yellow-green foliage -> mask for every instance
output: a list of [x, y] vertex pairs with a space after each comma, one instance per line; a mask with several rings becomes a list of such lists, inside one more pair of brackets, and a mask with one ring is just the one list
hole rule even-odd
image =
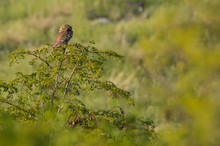
[[[6, 50], [12, 50], [18, 47], [33, 48], [37, 48], [43, 44], [52, 43], [60, 25], [66, 23], [73, 25], [74, 35], [72, 42], [78, 41], [83, 43], [92, 40], [96, 42], [98, 48], [111, 49], [127, 57], [121, 64], [105, 63], [106, 70], [103, 77], [104, 78], [112, 81], [121, 88], [131, 91], [136, 103], [136, 107], [130, 107], [124, 106], [128, 114], [132, 113], [144, 119], [151, 118], [156, 122], [156, 127], [158, 140], [148, 145], [193, 145], [219, 145], [220, 131], [219, 127], [220, 103], [219, 99], [220, 91], [219, 89], [220, 85], [219, 73], [220, 67], [220, 21], [219, 17], [220, 9], [220, 0], [131, 0], [125, 1], [91, 0], [50, 0], [46, 1], [42, 0], [33, 1], [23, 0], [18, 1], [14, 0], [8, 1], [0, 1], [0, 14], [1, 18], [0, 25], [0, 50], [5, 50], [0, 52], [0, 56], [8, 54]], [[68, 130], [64, 134], [60, 132], [60, 138], [55, 143], [58, 145], [64, 144], [69, 145], [73, 144], [102, 145], [106, 144], [107, 140], [97, 136], [98, 131], [86, 134], [80, 137], [81, 128], [73, 132]], [[119, 101], [111, 101], [98, 94], [83, 96], [82, 99], [88, 107], [95, 109], [98, 107], [105, 109], [115, 105], [124, 104]], [[29, 72], [32, 70], [24, 63], [20, 64], [17, 69], [9, 68], [6, 57], [0, 57], [0, 79], [10, 80], [18, 69]], [[38, 128], [37, 132], [31, 135], [28, 128], [22, 135], [20, 129], [12, 129], [9, 134], [22, 141], [28, 134], [37, 142], [38, 133], [43, 135], [45, 128]], [[136, 7], [135, 2], [144, 2], [144, 10], [138, 15], [133, 11]], [[119, 144], [108, 141], [109, 145], [133, 145], [126, 140]], [[135, 4], [135, 6], [129, 8], [125, 7], [127, 2]], [[142, 138], [139, 145], [143, 145], [144, 141]], [[112, 134], [117, 136], [117, 130]], [[1, 138], [7, 141], [7, 136]], [[6, 120], [8, 123], [10, 126], [10, 120]]]
[[[161, 114], [158, 115], [161, 120], [166, 120], [167, 123], [174, 123], [166, 127], [162, 125], [158, 127], [158, 130], [165, 128], [164, 133], [161, 137], [170, 145], [218, 145], [217, 138], [220, 136], [218, 126], [217, 124], [219, 120], [218, 116], [219, 97], [218, 99], [219, 93], [218, 88], [220, 84], [219, 79], [219, 59], [220, 55], [219, 40], [220, 33], [219, 28], [219, 20], [217, 15], [220, 5], [219, 1], [182, 1], [177, 4], [168, 3], [167, 5], [162, 5], [153, 12], [153, 16], [142, 24], [137, 22], [137, 29], [139, 30], [140, 26], [146, 26], [145, 30], [149, 32], [148, 33], [136, 35], [139, 38], [133, 47], [135, 49], [142, 49], [144, 54], [143, 56], [144, 68], [151, 78], [146, 87], [147, 92], [154, 103], [160, 108], [159, 113], [162, 112], [165, 117], [161, 119]], [[167, 127], [174, 126], [174, 128], [176, 123], [178, 126], [172, 130]]]

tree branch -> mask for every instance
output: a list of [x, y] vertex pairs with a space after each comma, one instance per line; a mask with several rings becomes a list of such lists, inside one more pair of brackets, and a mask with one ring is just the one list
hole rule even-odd
[[78, 65], [79, 61], [75, 64], [75, 65], [71, 72], [70, 76], [66, 83], [65, 88], [64, 94], [63, 98], [65, 98], [66, 94], [67, 94], [68, 88], [70, 84], [70, 82], [76, 69]]
[[[52, 110], [53, 103], [53, 99], [54, 99], [57, 88], [58, 88], [59, 78], [58, 74], [57, 73], [55, 80], [54, 90], [52, 91], [51, 102], [51, 108]], [[64, 61], [66, 58], [63, 58], [60, 63], [58, 71], [60, 69], [61, 69], [62, 66]], [[64, 53], [65, 53], [65, 52], [64, 51]], [[67, 80], [66, 79], [66, 81], [67, 81]]]
[[30, 112], [29, 111], [22, 108], [17, 105], [16, 105], [5, 100], [1, 100], [2, 103], [5, 103], [12, 106], [17, 108], [17, 109], [21, 110], [26, 113], [30, 115], [35, 116], [35, 114]]
[[[43, 62], [48, 66], [51, 68], [53, 68], [48, 62], [41, 57], [31, 52], [28, 52], [28, 54], [33, 56], [39, 59]], [[66, 81], [68, 80], [58, 72], [57, 74], [63, 79]]]

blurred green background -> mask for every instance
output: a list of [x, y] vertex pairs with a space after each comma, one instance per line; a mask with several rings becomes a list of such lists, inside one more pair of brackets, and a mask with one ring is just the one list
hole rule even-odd
[[[150, 118], [155, 121], [158, 138], [157, 142], [148, 143], [148, 145], [175, 145], [183, 146], [187, 145], [198, 146], [216, 146], [220, 145], [219, 139], [220, 137], [220, 103], [219, 99], [220, 91], [220, 21], [219, 17], [220, 11], [220, 0], [118, 0], [7, 0], [0, 0], [0, 79], [8, 81], [14, 78], [17, 71], [29, 73], [33, 70], [25, 61], [13, 67], [9, 66], [8, 54], [17, 48], [35, 49], [47, 44], [53, 44], [60, 26], [65, 23], [69, 24], [73, 26], [74, 36], [70, 43], [78, 42], [85, 44], [92, 40], [96, 42], [97, 49], [110, 49], [126, 57], [123, 61], [118, 63], [114, 63], [108, 62], [105, 67], [105, 78], [113, 82], [121, 88], [130, 91], [136, 103], [136, 107], [131, 107], [127, 105], [123, 105], [127, 113], [132, 113], [144, 119]], [[46, 129], [44, 126], [36, 128], [30, 128], [24, 131], [17, 128], [13, 129], [8, 133], [0, 135], [0, 142], [6, 145], [42, 145], [47, 138], [41, 140], [39, 135], [44, 133]], [[106, 141], [91, 134], [85, 134], [80, 138], [80, 129], [73, 134], [63, 131], [55, 143], [58, 145], [69, 145], [73, 144], [86, 145], [105, 145]], [[123, 101], [115, 101], [94, 95], [89, 97], [87, 96], [82, 97], [87, 106], [94, 109], [100, 109], [109, 108], [113, 105], [123, 104]], [[0, 122], [6, 126], [10, 124], [10, 120], [4, 120], [6, 116], [2, 116]], [[124, 142], [117, 145], [133, 145], [125, 140]], [[143, 145], [147, 144], [143, 140]]]

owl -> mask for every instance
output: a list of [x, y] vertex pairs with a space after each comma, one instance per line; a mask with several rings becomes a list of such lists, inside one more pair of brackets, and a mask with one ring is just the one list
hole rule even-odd
[[59, 32], [54, 43], [53, 48], [57, 48], [64, 44], [68, 44], [69, 40], [72, 38], [73, 34], [72, 27], [70, 25], [66, 24], [62, 25], [61, 26]]

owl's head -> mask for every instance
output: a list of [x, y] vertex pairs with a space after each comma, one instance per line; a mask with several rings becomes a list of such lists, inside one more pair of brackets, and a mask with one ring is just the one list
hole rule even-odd
[[59, 32], [68, 31], [72, 31], [72, 27], [71, 26], [67, 24], [64, 24], [60, 26], [60, 28]]

